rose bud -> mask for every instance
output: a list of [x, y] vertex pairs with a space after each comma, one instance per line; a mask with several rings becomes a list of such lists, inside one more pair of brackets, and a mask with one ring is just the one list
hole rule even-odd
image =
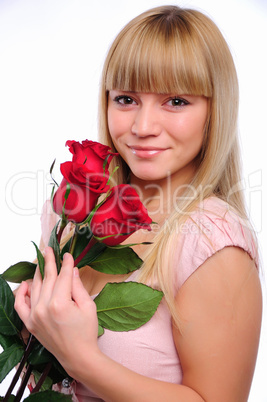
[[[93, 216], [90, 224], [92, 232], [94, 236], [101, 239], [102, 242], [109, 246], [114, 246], [121, 243], [137, 230], [142, 229], [152, 230], [151, 229], [150, 225], [152, 221], [148, 214], [137, 193], [131, 186], [122, 184], [112, 188], [110, 194], [102, 205], [96, 211]], [[111, 236], [104, 239], [100, 238]]]

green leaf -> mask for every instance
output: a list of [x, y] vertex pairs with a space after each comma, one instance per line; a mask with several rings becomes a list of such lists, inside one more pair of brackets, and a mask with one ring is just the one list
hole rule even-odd
[[102, 336], [104, 333], [104, 328], [99, 325], [98, 326], [98, 337]]
[[53, 383], [53, 384], [58, 383], [62, 381], [66, 378], [69, 377], [67, 373], [61, 365], [56, 359], [54, 356], [53, 357], [52, 361], [53, 365], [50, 371], [49, 372], [49, 377], [52, 379]]
[[124, 248], [131, 247], [138, 245], [150, 245], [154, 243], [150, 242], [140, 242], [142, 243], [138, 243], [124, 244], [119, 244], [115, 246], [109, 246], [110, 248], [115, 249], [120, 249]]
[[107, 248], [107, 246], [103, 243], [96, 243], [88, 252], [84, 258], [77, 264], [77, 267], [80, 268], [84, 266], [88, 265], [92, 266], [92, 263], [98, 259], [103, 253]]
[[55, 190], [55, 183], [52, 187], [50, 198], [50, 202], [51, 208], [54, 213], [56, 213], [54, 209], [53, 201]]
[[126, 274], [134, 271], [141, 267], [142, 261], [134, 251], [129, 247], [120, 249], [112, 248], [106, 248], [103, 253], [102, 253], [94, 260], [90, 262], [90, 266], [97, 271], [106, 273], [111, 274]]
[[[52, 379], [48, 376], [47, 376], [44, 381], [40, 389], [40, 391], [44, 391], [52, 388], [53, 383]], [[34, 372], [32, 372], [34, 376], [35, 383], [36, 385], [40, 378], [42, 373], [39, 372], [35, 370], [32, 371]]]
[[52, 362], [53, 366], [49, 372], [49, 377], [54, 384], [61, 381], [68, 376], [65, 370], [53, 355], [40, 343], [36, 340], [32, 351], [27, 361], [34, 367], [34, 369], [40, 372], [42, 371], [47, 363]]
[[111, 180], [115, 173], [119, 168], [119, 166], [115, 166], [115, 167], [111, 173], [108, 180], [107, 184], [108, 184], [112, 181]]
[[19, 336], [13, 336], [0, 334], [0, 344], [4, 350], [5, 350], [13, 344], [17, 344], [19, 346], [25, 347], [22, 341]]
[[99, 324], [103, 327], [113, 331], [124, 331], [135, 330], [150, 320], [156, 311], [159, 304], [163, 296], [162, 292], [153, 289], [141, 283], [133, 282], [123, 282], [121, 283], [108, 283], [94, 300], [96, 304]]
[[0, 383], [3, 381], [6, 376], [20, 361], [21, 360], [24, 353], [24, 348], [21, 346], [16, 345], [18, 344], [13, 344], [8, 348], [0, 354]]
[[60, 222], [59, 220], [56, 225], [54, 227], [51, 233], [48, 245], [52, 248], [54, 252], [57, 268], [58, 274], [60, 271], [61, 266], [60, 255], [60, 247], [57, 238], [57, 229]]
[[44, 278], [44, 269], [45, 263], [43, 255], [36, 244], [32, 241], [32, 242], [35, 247], [37, 253], [37, 257], [39, 268], [42, 278]]
[[22, 330], [22, 322], [14, 308], [14, 303], [15, 299], [13, 293], [11, 289], [5, 280], [0, 276], [0, 333], [6, 335], [15, 335]]
[[24, 399], [24, 401], [31, 402], [62, 402], [68, 401], [70, 402], [72, 401], [72, 397], [71, 395], [67, 395], [57, 392], [50, 390], [46, 390], [46, 391], [34, 393]]
[[21, 261], [11, 266], [5, 271], [2, 273], [1, 277], [7, 281], [14, 283], [20, 283], [28, 279], [32, 279], [34, 275], [36, 268], [37, 265], [33, 263], [25, 261]]
[[37, 341], [38, 342], [35, 341], [34, 347], [28, 359], [28, 362], [32, 365], [34, 366], [44, 364], [49, 362], [53, 359], [53, 355], [41, 344]]
[[[13, 402], [15, 399], [15, 395], [11, 395], [8, 399], [8, 402]], [[4, 397], [0, 397], [0, 401], [3, 401], [4, 399]]]
[[107, 155], [103, 163], [103, 176], [105, 176], [106, 172], [106, 167], [108, 162], [108, 158], [109, 159], [111, 155], [109, 155], [111, 154]]

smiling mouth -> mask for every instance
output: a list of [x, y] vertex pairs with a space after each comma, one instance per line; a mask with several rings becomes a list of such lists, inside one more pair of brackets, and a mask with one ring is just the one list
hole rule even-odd
[[166, 148], [145, 147], [134, 146], [128, 146], [134, 155], [135, 155], [140, 158], [145, 158], [145, 159], [154, 157], [166, 151]]

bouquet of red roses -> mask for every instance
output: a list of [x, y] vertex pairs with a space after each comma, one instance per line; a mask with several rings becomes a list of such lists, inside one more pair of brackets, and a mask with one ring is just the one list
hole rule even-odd
[[[81, 143], [68, 140], [66, 144], [73, 155], [72, 160], [61, 164], [60, 168], [63, 178], [59, 187], [52, 176], [53, 164], [50, 171], [54, 184], [51, 200], [53, 209], [61, 217], [51, 233], [49, 245], [54, 251], [58, 272], [60, 271], [63, 255], [67, 252], [71, 253], [78, 268], [88, 265], [98, 271], [110, 274], [127, 274], [136, 270], [141, 266], [142, 261], [132, 249], [133, 244], [124, 245], [120, 244], [138, 229], [151, 230], [151, 220], [136, 191], [129, 185], [123, 184], [111, 187], [110, 162], [115, 155], [110, 148], [97, 142], [86, 140]], [[18, 365], [16, 373], [5, 396], [0, 401], [20, 401], [30, 376], [34, 375], [36, 385], [26, 399], [30, 401], [52, 401], [71, 400], [71, 397], [52, 391], [52, 385], [64, 381], [70, 382], [68, 375], [56, 359], [31, 334], [26, 345], [21, 335], [23, 324], [14, 309], [14, 296], [7, 282], [19, 283], [33, 277], [37, 264], [31, 262], [23, 261], [8, 268], [0, 277], [0, 341], [3, 351], [0, 355], [0, 383], [13, 368]], [[120, 283], [108, 283], [94, 300], [96, 304], [99, 326], [99, 337], [103, 334], [105, 328], [115, 331], [126, 331], [133, 330], [148, 322], [155, 312], [163, 296], [161, 292], [138, 282], [124, 282]], [[61, 244], [62, 236], [67, 225], [74, 225], [73, 234], [62, 248]], [[42, 275], [44, 274], [44, 256], [34, 242], [37, 253], [38, 266]], [[13, 389], [24, 368], [25, 373], [16, 396], [12, 395]]]

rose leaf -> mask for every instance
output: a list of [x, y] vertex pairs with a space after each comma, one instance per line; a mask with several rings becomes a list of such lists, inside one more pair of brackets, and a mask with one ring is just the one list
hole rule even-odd
[[51, 233], [48, 245], [52, 248], [54, 252], [57, 268], [58, 274], [60, 271], [61, 266], [60, 257], [60, 247], [57, 238], [57, 229], [60, 222], [59, 220], [56, 225], [54, 227]]
[[44, 278], [44, 268], [45, 264], [43, 255], [36, 244], [33, 242], [32, 242], [35, 247], [37, 255], [38, 264], [39, 268], [42, 278]]
[[34, 275], [36, 268], [37, 265], [33, 263], [26, 261], [21, 261], [11, 266], [5, 271], [2, 273], [1, 277], [7, 281], [9, 282], [16, 283], [20, 283], [28, 279], [32, 279]]
[[103, 253], [100, 254], [94, 261], [90, 262], [90, 266], [97, 271], [106, 273], [111, 274], [126, 274], [134, 271], [140, 268], [142, 261], [130, 246], [122, 249], [110, 248], [106, 248]]
[[17, 344], [13, 344], [2, 352], [0, 355], [0, 384], [6, 376], [20, 361], [21, 360], [24, 353], [24, 348], [16, 343]]
[[120, 283], [108, 283], [94, 300], [96, 304], [99, 323], [102, 327], [114, 331], [124, 331], [135, 330], [150, 320], [156, 311], [163, 296], [162, 292], [153, 289], [141, 283], [133, 282], [124, 282]]
[[3, 350], [5, 350], [11, 346], [12, 344], [16, 344], [17, 343], [19, 345], [24, 346], [23, 342], [22, 341], [19, 336], [13, 336], [0, 334], [0, 345], [2, 346]]
[[92, 247], [85, 256], [77, 265], [78, 268], [88, 265], [92, 266], [92, 263], [98, 259], [103, 253], [106, 250], [107, 246], [103, 243], [101, 243], [97, 242], [97, 243], [92, 246]]
[[22, 328], [22, 322], [14, 308], [14, 303], [15, 299], [12, 290], [4, 279], [0, 277], [0, 333], [4, 335], [16, 335]]

